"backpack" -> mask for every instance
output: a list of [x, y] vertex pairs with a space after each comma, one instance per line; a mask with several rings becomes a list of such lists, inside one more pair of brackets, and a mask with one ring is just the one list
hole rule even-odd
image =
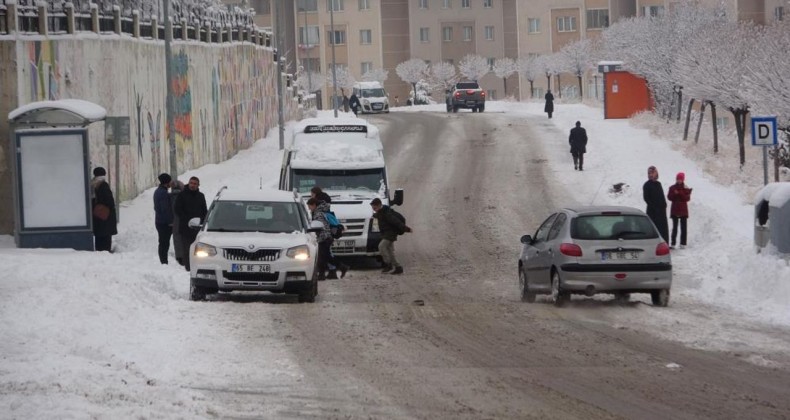
[[329, 224], [331, 234], [334, 239], [339, 239], [342, 235], [345, 229], [345, 228], [339, 221], [336, 217], [332, 211], [324, 213], [325, 218]]
[[[406, 224], [406, 220], [404, 216], [390, 207], [390, 212], [398, 219], [402, 222], [405, 229]], [[397, 235], [403, 235], [405, 232], [405, 230], [399, 230]]]

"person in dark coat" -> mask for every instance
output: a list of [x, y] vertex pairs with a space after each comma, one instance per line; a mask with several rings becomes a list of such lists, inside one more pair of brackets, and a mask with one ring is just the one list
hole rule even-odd
[[382, 205], [380, 198], [374, 198], [370, 203], [374, 213], [373, 217], [377, 220], [381, 236], [381, 240], [378, 247], [382, 258], [384, 262], [383, 273], [396, 274], [403, 274], [403, 268], [397, 260], [395, 253], [394, 243], [397, 239], [398, 235], [407, 232], [411, 232], [411, 228], [405, 225], [393, 212], [389, 206]]
[[178, 217], [179, 221], [178, 231], [182, 237], [182, 246], [184, 258], [185, 270], [190, 271], [190, 261], [189, 248], [196, 238], [198, 231], [188, 226], [189, 220], [193, 218], [199, 218], [202, 224], [204, 222], [207, 212], [207, 207], [205, 197], [199, 190], [199, 179], [195, 176], [191, 177], [185, 190], [178, 194], [175, 205], [175, 213]]
[[352, 94], [349, 100], [349, 105], [351, 109], [355, 115], [356, 116], [361, 109], [361, 103], [357, 95], [355, 95], [357, 94], [352, 92]]
[[173, 245], [176, 261], [183, 266], [185, 265], [185, 256], [182, 237], [180, 233], [179, 226], [180, 221], [177, 214], [175, 214], [175, 205], [178, 194], [185, 189], [184, 183], [174, 178], [171, 182], [170, 196], [173, 207], [173, 212], [172, 231]]
[[317, 234], [318, 248], [318, 252], [316, 265], [317, 275], [317, 280], [322, 281], [327, 279], [326, 272], [330, 264], [336, 267], [346, 267], [341, 269], [341, 277], [343, 277], [348, 267], [340, 264], [336, 262], [331, 252], [331, 246], [334, 240], [331, 233], [331, 229], [328, 221], [326, 218], [325, 213], [329, 211], [329, 202], [321, 201], [314, 197], [307, 200], [307, 205], [311, 213], [311, 221], [320, 221], [323, 225], [323, 229]]
[[668, 224], [666, 212], [667, 204], [663, 191], [662, 185], [658, 180], [659, 175], [656, 166], [650, 166], [648, 169], [648, 179], [643, 186], [643, 198], [647, 205], [646, 213], [653, 222], [657, 228], [659, 233], [665, 242], [669, 243]]
[[158, 178], [160, 184], [154, 193], [153, 199], [155, 215], [155, 224], [158, 234], [158, 254], [161, 264], [168, 264], [168, 254], [170, 246], [170, 239], [172, 235], [173, 213], [174, 213], [173, 206], [168, 189], [171, 185], [172, 179], [170, 175], [166, 173], [161, 173]]
[[545, 99], [546, 103], [545, 101], [544, 112], [548, 113], [548, 118], [551, 119], [554, 111], [554, 103], [553, 105], [554, 98], [553, 94], [552, 94], [550, 89], [546, 92]]
[[587, 137], [586, 130], [581, 127], [581, 123], [577, 121], [574, 128], [571, 129], [569, 137], [570, 151], [573, 157], [574, 165], [574, 169], [582, 171], [583, 169], [584, 160], [583, 156], [586, 151]]
[[[350, 268], [350, 266], [338, 261], [331, 251], [331, 245], [334, 241], [334, 238], [331, 239], [329, 250], [329, 255], [326, 259], [327, 263], [328, 274], [326, 275], [326, 279], [338, 279], [337, 270], [339, 269], [341, 273], [339, 278], [344, 278], [345, 274]], [[327, 212], [331, 211], [331, 197], [318, 186], [314, 186], [311, 190], [311, 198], [315, 198], [318, 202], [318, 204], [322, 212]], [[331, 235], [331, 227], [330, 229], [330, 237]], [[324, 206], [320, 204], [327, 204]]]
[[692, 190], [685, 183], [685, 173], [679, 172], [676, 177], [676, 183], [669, 187], [668, 191], [667, 198], [671, 203], [670, 216], [672, 220], [671, 243], [671, 248], [675, 248], [678, 230], [678, 225], [680, 225], [680, 247], [684, 249], [687, 244], [687, 220], [689, 215], [688, 206]]
[[98, 167], [93, 170], [93, 176], [91, 182], [93, 218], [92, 216], [93, 232], [95, 239], [95, 250], [112, 252], [112, 236], [117, 234], [117, 219], [115, 202], [114, 197], [109, 184], [105, 181], [106, 171], [103, 167]]

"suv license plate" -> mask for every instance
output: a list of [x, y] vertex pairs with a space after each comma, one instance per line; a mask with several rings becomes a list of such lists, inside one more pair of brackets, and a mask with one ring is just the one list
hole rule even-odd
[[270, 265], [266, 264], [232, 264], [232, 272], [242, 272], [263, 273], [270, 273]]
[[466, 104], [469, 105], [476, 105], [476, 102], [474, 101], [467, 101]]
[[336, 241], [333, 243], [333, 247], [344, 248], [353, 248], [355, 245], [355, 241], [351, 240], [338, 240], [340, 241]]
[[605, 261], [606, 260], [638, 260], [640, 252], [636, 251], [609, 252], [607, 250], [606, 252], [602, 252], [601, 259]]

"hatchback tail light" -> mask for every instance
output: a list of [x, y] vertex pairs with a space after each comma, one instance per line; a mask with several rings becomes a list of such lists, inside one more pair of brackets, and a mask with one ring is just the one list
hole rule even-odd
[[581, 247], [579, 245], [570, 243], [562, 243], [559, 249], [562, 254], [568, 256], [576, 257], [580, 257], [583, 255]]
[[656, 246], [656, 256], [662, 256], [670, 254], [670, 249], [666, 242], [662, 242]]

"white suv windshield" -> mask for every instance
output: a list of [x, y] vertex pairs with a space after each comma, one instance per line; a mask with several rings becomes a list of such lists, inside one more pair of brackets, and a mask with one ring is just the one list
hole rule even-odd
[[297, 203], [281, 202], [243, 201], [217, 201], [213, 205], [207, 221], [207, 231], [231, 232], [255, 232], [278, 233], [289, 233], [303, 229], [302, 219]]
[[310, 191], [312, 187], [319, 186], [325, 190], [361, 190], [378, 191], [384, 178], [383, 168], [375, 168], [371, 169], [337, 170], [294, 170], [293, 178], [293, 185], [297, 187], [300, 193], [305, 193]]
[[362, 95], [363, 98], [378, 97], [382, 97], [387, 96], [382, 88], [376, 88], [374, 89], [364, 89], [361, 91]]

